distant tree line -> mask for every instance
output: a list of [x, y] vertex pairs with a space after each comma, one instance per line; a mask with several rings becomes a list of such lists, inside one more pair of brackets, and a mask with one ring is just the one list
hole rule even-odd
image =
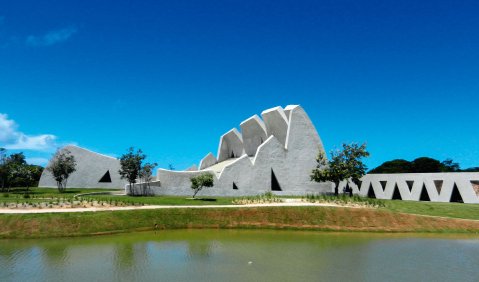
[[378, 174], [397, 173], [428, 173], [451, 172], [479, 172], [479, 167], [474, 167], [466, 169], [461, 169], [459, 164], [450, 159], [447, 159], [441, 162], [441, 161], [432, 158], [426, 157], [420, 157], [412, 161], [408, 161], [403, 159], [397, 159], [385, 162], [379, 166], [369, 171], [368, 173]]
[[11, 188], [16, 187], [24, 187], [28, 188], [37, 186], [44, 168], [40, 166], [36, 165], [28, 164], [26, 161], [25, 156], [22, 152], [9, 154], [6, 149], [0, 147], [0, 187], [2, 192], [8, 192]]

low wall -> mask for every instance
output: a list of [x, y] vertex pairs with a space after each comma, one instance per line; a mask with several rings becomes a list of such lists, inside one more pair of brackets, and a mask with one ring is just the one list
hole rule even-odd
[[339, 191], [343, 191], [347, 184], [352, 188], [354, 194], [381, 199], [390, 199], [419, 201], [446, 202], [479, 203], [479, 173], [415, 173], [393, 174], [368, 174], [363, 177], [359, 188], [355, 184], [344, 181], [339, 185]]

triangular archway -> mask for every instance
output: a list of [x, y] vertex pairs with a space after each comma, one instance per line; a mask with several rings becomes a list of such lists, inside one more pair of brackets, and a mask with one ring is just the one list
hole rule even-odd
[[375, 193], [371, 182], [369, 185], [368, 192], [367, 194], [368, 198], [374, 198], [374, 199], [376, 198]]
[[434, 180], [434, 182], [436, 189], [439, 195], [441, 192], [443, 184], [443, 180]]
[[282, 191], [281, 187], [277, 179], [273, 170], [272, 168], [271, 170], [271, 190], [274, 191]]
[[406, 183], [408, 187], [410, 192], [411, 192], [414, 184], [414, 181], [408, 180], [407, 179]]
[[457, 187], [456, 183], [454, 183], [453, 189], [451, 195], [450, 202], [454, 202], [463, 203], [463, 200], [461, 195]]
[[379, 181], [383, 190], [384, 191], [385, 191], [387, 183], [387, 181]]
[[420, 198], [419, 200], [422, 201], [430, 201], [430, 198], [428, 194], [427, 190], [425, 186], [425, 185], [424, 183], [421, 191]]
[[111, 183], [112, 181], [111, 182], [111, 177], [109, 171], [109, 169], [101, 178], [98, 182], [101, 183]]
[[402, 200], [402, 198], [398, 187], [397, 184], [396, 184], [394, 188], [393, 194], [392, 196], [392, 200]]

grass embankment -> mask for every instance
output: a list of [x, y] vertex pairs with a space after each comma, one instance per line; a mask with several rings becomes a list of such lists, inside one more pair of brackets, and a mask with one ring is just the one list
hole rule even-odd
[[[134, 205], [222, 205], [231, 205], [234, 198], [230, 197], [197, 197], [197, 199], [193, 199], [183, 196], [171, 196], [151, 197], [108, 195], [100, 195], [87, 195], [75, 198], [76, 200], [95, 201], [115, 206]], [[75, 195], [97, 192], [115, 192], [115, 190], [98, 188], [89, 188], [85, 189], [75, 188], [68, 188], [64, 193], [59, 193], [57, 189], [51, 188], [31, 188], [28, 192], [23, 188], [16, 188], [8, 193], [4, 193], [0, 194], [0, 208], [5, 203], [30, 204], [43, 202], [55, 205], [56, 203], [69, 201], [73, 200]], [[116, 191], [121, 192], [121, 190]]]
[[32, 214], [5, 214], [0, 216], [0, 238], [33, 238], [94, 235], [160, 229], [201, 228], [251, 228], [344, 231], [383, 232], [429, 232], [452, 233], [479, 233], [479, 221], [472, 221], [453, 219], [428, 217], [397, 213], [382, 209], [315, 207], [263, 207], [261, 208], [231, 208], [142, 210], [106, 212]]

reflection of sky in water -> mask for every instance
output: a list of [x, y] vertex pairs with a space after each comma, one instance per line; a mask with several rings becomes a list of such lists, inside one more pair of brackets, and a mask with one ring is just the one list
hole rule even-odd
[[441, 281], [448, 280], [475, 281], [479, 274], [476, 264], [479, 259], [479, 239], [450, 239], [429, 237], [415, 238], [393, 235], [338, 234], [309, 232], [271, 231], [241, 231], [198, 230], [194, 231], [163, 231], [159, 233], [141, 233], [113, 236], [47, 240], [6, 240], [0, 246], [0, 281], [159, 281], [321, 281], [325, 280], [346, 281]]

